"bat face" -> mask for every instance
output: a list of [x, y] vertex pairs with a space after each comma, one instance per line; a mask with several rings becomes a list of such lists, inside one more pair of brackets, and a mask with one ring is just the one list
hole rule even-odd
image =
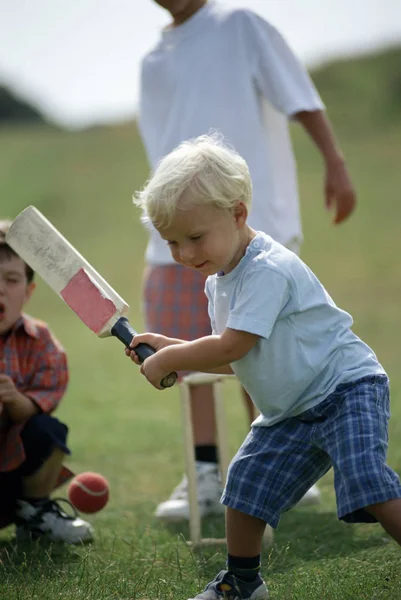
[[[132, 328], [126, 317], [129, 307], [123, 299], [115, 291], [44, 216], [35, 207], [30, 206], [17, 216], [6, 235], [6, 242], [25, 262], [45, 280], [48, 284], [71, 308], [85, 324], [100, 337], [114, 336], [128, 347], [137, 332]], [[154, 354], [155, 350], [146, 344], [140, 343], [135, 347], [135, 351], [141, 362]], [[160, 384], [162, 388], [172, 387], [178, 376], [176, 372], [172, 372], [163, 378]]]
[[[121, 316], [118, 312], [116, 306], [106, 293], [85, 269], [81, 268], [77, 272], [70, 280], [66, 286], [61, 290], [60, 295], [69, 306], [90, 329], [99, 336], [108, 325], [113, 325], [116, 320]], [[114, 323], [109, 322], [116, 316]]]
[[6, 241], [23, 260], [33, 268], [48, 284], [72, 309], [89, 328], [101, 337], [110, 335], [110, 331], [118, 318], [128, 314], [129, 306], [86, 260], [36, 208], [31, 206], [25, 209], [13, 222], [6, 236]]

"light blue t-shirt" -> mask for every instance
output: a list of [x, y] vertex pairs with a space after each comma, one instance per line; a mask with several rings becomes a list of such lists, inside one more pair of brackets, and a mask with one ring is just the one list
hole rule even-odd
[[215, 275], [207, 278], [205, 289], [209, 302], [209, 314], [214, 333], [220, 334], [227, 328], [249, 332], [261, 336], [255, 346], [241, 359], [232, 363], [231, 367], [261, 413], [253, 425], [270, 426], [279, 421], [307, 410], [320, 403], [341, 383], [353, 381], [368, 375], [383, 374], [384, 370], [372, 350], [351, 331], [352, 317], [346, 312], [338, 308], [317, 278], [299, 257], [264, 233], [259, 232], [247, 247], [244, 257], [228, 275]]

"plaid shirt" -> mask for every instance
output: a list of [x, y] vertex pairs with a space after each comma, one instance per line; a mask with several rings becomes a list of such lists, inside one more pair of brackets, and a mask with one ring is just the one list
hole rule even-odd
[[[53, 337], [46, 324], [23, 314], [7, 336], [0, 336], [0, 372], [10, 377], [14, 382], [18, 391], [31, 399], [43, 413], [50, 413], [55, 410], [66, 390], [68, 382], [68, 371], [66, 355], [58, 341]], [[13, 423], [8, 416], [0, 401], [0, 473], [14, 470], [24, 462], [25, 458], [24, 450], [20, 435], [25, 423]]]

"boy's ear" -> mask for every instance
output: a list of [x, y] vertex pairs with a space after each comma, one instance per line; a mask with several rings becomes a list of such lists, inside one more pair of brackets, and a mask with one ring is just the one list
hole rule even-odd
[[27, 286], [25, 300], [24, 304], [28, 302], [30, 299], [33, 293], [36, 288], [36, 284], [35, 282], [31, 282], [27, 284]]
[[243, 201], [238, 201], [234, 207], [234, 218], [238, 227], [243, 227], [246, 222], [248, 215], [248, 211], [247, 207]]

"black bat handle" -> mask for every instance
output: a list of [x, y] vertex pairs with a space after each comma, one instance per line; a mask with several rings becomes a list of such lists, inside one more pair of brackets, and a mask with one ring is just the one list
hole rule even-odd
[[[125, 346], [129, 346], [133, 338], [137, 333], [132, 327], [126, 317], [120, 317], [111, 330], [111, 334], [121, 341]], [[147, 344], [142, 343], [135, 347], [135, 352], [138, 356], [141, 363], [147, 358], [155, 354], [155, 350]], [[175, 383], [178, 376], [176, 372], [173, 372], [166, 376], [165, 376], [161, 382], [161, 386], [164, 388], [172, 387]]]

